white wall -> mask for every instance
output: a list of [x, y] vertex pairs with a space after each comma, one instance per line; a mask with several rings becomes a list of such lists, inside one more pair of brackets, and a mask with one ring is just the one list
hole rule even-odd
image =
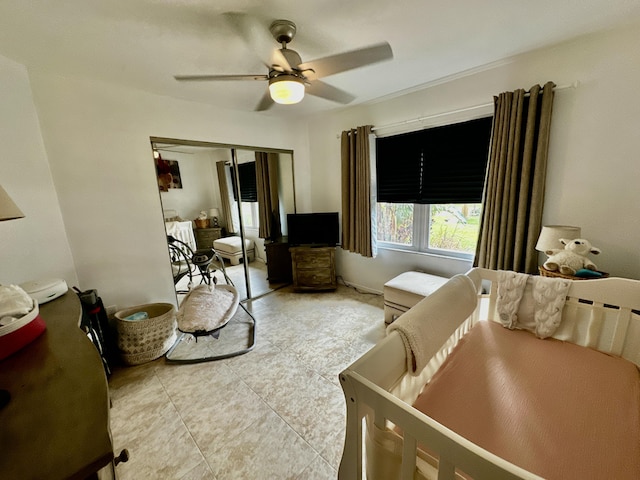
[[27, 73], [24, 67], [0, 56], [0, 172], [0, 183], [26, 216], [22, 219], [0, 223], [0, 284], [17, 284], [31, 280], [51, 278], [64, 278], [70, 287], [78, 284], [74, 263], [66, 237], [63, 221], [42, 138]]
[[[551, 80], [560, 85], [580, 81], [579, 88], [559, 91], [555, 95], [543, 223], [577, 225], [582, 227], [582, 235], [604, 252], [593, 259], [600, 269], [617, 276], [640, 278], [640, 187], [640, 134], [640, 48], [640, 25], [584, 37], [576, 41], [523, 55], [489, 69], [471, 74], [416, 92], [340, 112], [313, 117], [309, 123], [309, 146], [313, 183], [312, 204], [315, 211], [340, 210], [340, 141], [336, 137], [340, 131], [360, 125], [384, 125], [492, 102], [493, 95]], [[466, 271], [471, 263], [423, 255], [382, 251], [375, 260], [342, 251], [338, 256], [338, 271], [346, 281], [370, 289], [380, 291], [384, 282], [402, 271], [412, 268], [448, 275]], [[464, 116], [453, 115], [424, 123], [429, 124], [452, 120]]]
[[[111, 85], [61, 77], [39, 72], [29, 72], [45, 145], [65, 222], [81, 288], [97, 288], [105, 304], [124, 307], [147, 302], [175, 301], [154, 164], [151, 160], [150, 136], [299, 150], [300, 125], [252, 113], [235, 112], [132, 90]], [[304, 164], [305, 159], [303, 154], [295, 158]]]
[[163, 209], [175, 210], [183, 220], [193, 220], [198, 217], [201, 211], [206, 211], [208, 215], [211, 208], [220, 206], [220, 197], [215, 163], [212, 150], [195, 150], [191, 153], [162, 152], [162, 159], [178, 161], [183, 189], [170, 188], [165, 192], [160, 192]]

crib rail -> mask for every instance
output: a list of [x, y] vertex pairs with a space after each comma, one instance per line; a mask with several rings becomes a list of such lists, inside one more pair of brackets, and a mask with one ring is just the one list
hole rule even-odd
[[[344, 452], [338, 477], [343, 480], [361, 480], [368, 469], [369, 478], [433, 479], [444, 480], [460, 478], [459, 470], [474, 478], [509, 479], [539, 479], [539, 477], [494, 455], [453, 432], [411, 406], [423, 385], [428, 382], [459, 337], [463, 334], [478, 320], [496, 320], [497, 272], [476, 267], [466, 274], [474, 281], [478, 292], [476, 311], [468, 318], [459, 319], [459, 328], [448, 338], [431, 339], [443, 347], [423, 372], [415, 376], [407, 372], [406, 351], [399, 335], [394, 331], [339, 375], [344, 394], [347, 411], [347, 421]], [[573, 281], [563, 312], [561, 325], [553, 337], [622, 357], [640, 366], [640, 281], [616, 278]], [[437, 312], [429, 312], [427, 303], [420, 303], [414, 309], [424, 315], [425, 321], [438, 321]], [[425, 446], [439, 458], [439, 462], [430, 464], [424, 458], [423, 449], [418, 445]], [[392, 429], [395, 425], [402, 431], [402, 437]]]
[[[624, 358], [640, 366], [640, 281], [629, 279], [612, 277], [601, 279], [579, 280], [573, 281], [569, 290], [562, 316], [562, 322], [552, 338], [570, 342]], [[496, 319], [497, 279], [497, 271], [476, 268], [467, 273], [477, 285], [482, 287], [487, 293], [479, 297], [487, 304], [479, 304], [483, 308], [482, 319]]]

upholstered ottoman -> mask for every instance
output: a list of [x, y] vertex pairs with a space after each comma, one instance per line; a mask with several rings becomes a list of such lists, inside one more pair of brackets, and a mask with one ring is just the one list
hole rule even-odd
[[[241, 238], [238, 236], [229, 236], [214, 240], [213, 245], [214, 250], [223, 258], [229, 260], [232, 265], [238, 265], [243, 259], [242, 255], [243, 255], [241, 243]], [[254, 246], [254, 241], [249, 239], [245, 239], [245, 246], [249, 262], [253, 261], [255, 257]]]
[[399, 275], [385, 283], [383, 288], [384, 298], [384, 311], [385, 323], [389, 324], [424, 298], [432, 293], [442, 285], [449, 280], [448, 278], [415, 271], [409, 271]]

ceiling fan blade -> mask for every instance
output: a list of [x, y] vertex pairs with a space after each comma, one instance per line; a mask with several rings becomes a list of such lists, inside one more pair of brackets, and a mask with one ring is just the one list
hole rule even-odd
[[279, 49], [275, 48], [274, 39], [269, 32], [269, 29], [263, 25], [254, 17], [242, 13], [228, 12], [223, 15], [229, 24], [265, 65], [269, 68], [276, 64], [286, 71], [291, 71], [291, 66]]
[[336, 102], [344, 104], [350, 103], [355, 97], [347, 92], [338, 88], [315, 79], [310, 85], [306, 87], [306, 93]]
[[260, 74], [253, 75], [249, 74], [247, 75], [177, 75], [173, 77], [178, 81], [217, 81], [224, 80], [222, 81], [239, 80], [267, 80], [269, 79], [268, 75]]
[[297, 68], [300, 70], [312, 70], [316, 73], [304, 74], [310, 78], [319, 78], [357, 68], [394, 58], [391, 46], [386, 42], [382, 43], [343, 53], [326, 57], [301, 64]]
[[274, 102], [271, 97], [270, 94], [269, 90], [267, 89], [257, 106], [256, 105], [255, 111], [263, 111], [269, 109], [274, 103]]

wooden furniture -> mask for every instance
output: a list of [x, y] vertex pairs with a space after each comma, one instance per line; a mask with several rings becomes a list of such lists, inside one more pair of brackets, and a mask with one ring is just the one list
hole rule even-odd
[[69, 290], [65, 295], [40, 306], [40, 315], [46, 324], [47, 330], [30, 344], [0, 362], [0, 388], [8, 391], [11, 397], [9, 403], [0, 410], [0, 479], [84, 479], [97, 473], [114, 479], [112, 442], [109, 426], [109, 397], [107, 381], [98, 351], [79, 327], [82, 309], [78, 296]]
[[291, 283], [293, 278], [292, 273], [292, 265], [291, 254], [289, 251], [289, 244], [286, 236], [277, 240], [264, 243], [267, 263], [267, 278], [270, 283]]
[[194, 229], [194, 233], [197, 247], [197, 249], [202, 249], [213, 248], [213, 242], [218, 239], [222, 237], [222, 227], [212, 227], [208, 228], [198, 228]]
[[337, 288], [335, 269], [335, 247], [293, 247], [288, 250], [290, 250], [292, 262], [292, 268], [294, 288], [299, 291], [314, 290], [333, 290]]

